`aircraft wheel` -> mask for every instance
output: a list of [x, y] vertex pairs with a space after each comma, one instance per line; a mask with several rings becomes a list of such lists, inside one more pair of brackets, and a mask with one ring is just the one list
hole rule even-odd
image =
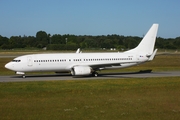
[[98, 73], [97, 72], [93, 72], [93, 76], [96, 77], [98, 76]]
[[24, 75], [21, 77], [26, 78], [26, 76]]

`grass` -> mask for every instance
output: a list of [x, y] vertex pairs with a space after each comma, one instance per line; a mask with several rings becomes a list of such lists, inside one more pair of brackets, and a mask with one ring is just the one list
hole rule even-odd
[[128, 78], [112, 80], [84, 80], [70, 81], [72, 80], [62, 81], [21, 82], [11, 83], [0, 83], [0, 115], [1, 120], [6, 119], [12, 119], [16, 120], [23, 119], [41, 119], [45, 120], [52, 119], [58, 119], [65, 120], [69, 119], [78, 120], [85, 120], [96, 119], [101, 120], [134, 119], [142, 120], [147, 119], [179, 119], [180, 115], [180, 77], [167, 78], [134, 78], [128, 79]]
[[[78, 120], [84, 119], [89, 120], [93, 119], [104, 120], [115, 119], [113, 120], [122, 119], [136, 119], [140, 120], [149, 119], [173, 119], [175, 120], [180, 118], [180, 77], [168, 77], [164, 78], [127, 78], [107, 80], [77, 80], [73, 81], [69, 80], [65, 81], [46, 81], [24, 82], [18, 82], [0, 83], [0, 120], [14, 119], [12, 120], [26, 119], [30, 120], [39, 119], [47, 120], [52, 119], [58, 119], [65, 120], [69, 119]], [[157, 56], [153, 61], [137, 66], [124, 69], [104, 71], [102, 72], [114, 72], [133, 71], [137, 71], [147, 69], [153, 69], [153, 71], [165, 71], [180, 70], [180, 55], [176, 54], [177, 55], [161, 55]], [[14, 75], [14, 72], [11, 71], [4, 68], [4, 65], [8, 62], [12, 60], [12, 58], [0, 58], [0, 75]], [[18, 54], [6, 53], [0, 52], [1, 55], [16, 55]], [[25, 54], [23, 53], [17, 53], [20, 54]]]
[[14, 73], [14, 72], [9, 70], [4, 67], [6, 63], [10, 62], [12, 59], [13, 58], [0, 58], [0, 75], [13, 75]]
[[147, 69], [153, 69], [153, 71], [173, 71], [180, 70], [180, 62], [179, 64], [180, 60], [180, 55], [178, 54], [176, 55], [164, 55], [156, 56], [154, 60], [150, 62], [146, 63], [142, 65], [137, 66], [137, 68], [143, 69], [147, 68], [145, 69], [149, 68]]

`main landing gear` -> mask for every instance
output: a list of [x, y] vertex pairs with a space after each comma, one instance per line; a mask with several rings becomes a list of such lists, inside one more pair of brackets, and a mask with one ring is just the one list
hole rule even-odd
[[97, 72], [93, 72], [92, 75], [92, 76], [97, 77], [98, 77], [98, 73]]
[[26, 78], [26, 76], [24, 75], [22, 75], [22, 78]]

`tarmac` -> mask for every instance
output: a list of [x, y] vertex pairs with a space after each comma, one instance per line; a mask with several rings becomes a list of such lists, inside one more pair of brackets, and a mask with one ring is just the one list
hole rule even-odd
[[98, 77], [86, 76], [72, 76], [69, 74], [64, 73], [62, 74], [55, 74], [37, 75], [27, 75], [26, 78], [21, 78], [23, 77], [18, 75], [4, 76], [0, 76], [0, 82], [19, 82], [36, 81], [46, 81], [63, 80], [90, 80], [105, 79], [103, 80], [109, 79], [113, 79], [130, 78], [144, 78], [161, 77], [175, 77], [179, 76], [180, 78], [180, 71], [173, 71], [155, 72], [151, 72], [151, 70], [147, 70], [143, 71], [136, 72], [112, 73], [99, 73]]

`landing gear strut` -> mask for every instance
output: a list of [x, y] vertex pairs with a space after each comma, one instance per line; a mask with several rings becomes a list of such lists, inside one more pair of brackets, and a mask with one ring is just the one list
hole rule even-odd
[[24, 76], [23, 74], [22, 78], [26, 78], [25, 74]]
[[97, 77], [98, 75], [98, 73], [97, 72], [93, 72], [92, 75], [92, 76]]

